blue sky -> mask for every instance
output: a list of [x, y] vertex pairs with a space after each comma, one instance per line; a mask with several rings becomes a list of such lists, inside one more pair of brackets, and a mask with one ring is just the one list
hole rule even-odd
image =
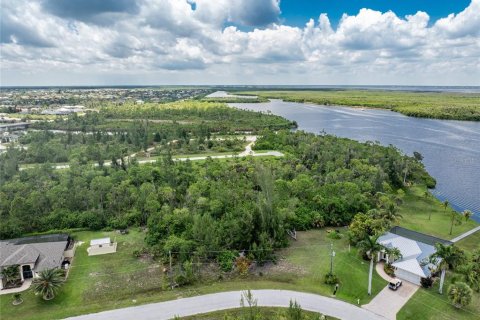
[[282, 13], [281, 16], [284, 20], [284, 23], [299, 26], [303, 26], [308, 19], [316, 17], [321, 13], [327, 13], [333, 25], [336, 25], [341, 17], [345, 13], [352, 15], [357, 14], [361, 8], [367, 8], [384, 12], [391, 10], [400, 16], [410, 15], [414, 14], [418, 11], [425, 11], [431, 18], [434, 21], [451, 13], [458, 13], [465, 9], [469, 4], [471, 0], [282, 0], [280, 5]]
[[0, 15], [0, 85], [104, 85], [127, 84], [301, 84], [322, 85], [346, 84], [409, 85], [480, 85], [480, 0], [260, 0], [2, 0]]

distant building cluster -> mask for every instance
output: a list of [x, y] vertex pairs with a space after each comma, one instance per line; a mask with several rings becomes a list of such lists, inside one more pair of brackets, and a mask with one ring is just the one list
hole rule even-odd
[[12, 108], [21, 109], [21, 112], [51, 112], [54, 108], [56, 112], [67, 112], [70, 110], [59, 110], [56, 108], [76, 107], [80, 105], [84, 106], [85, 103], [106, 102], [121, 103], [132, 102], [138, 104], [150, 102], [166, 102], [193, 98], [206, 95], [212, 92], [212, 89], [204, 88], [148, 88], [144, 87], [136, 88], [37, 88], [33, 89], [29, 88], [4, 88], [0, 89], [0, 109]]
[[58, 108], [45, 109], [40, 112], [41, 114], [52, 115], [67, 115], [84, 111], [85, 106], [80, 105], [70, 106], [66, 105], [68, 106], [62, 106]]

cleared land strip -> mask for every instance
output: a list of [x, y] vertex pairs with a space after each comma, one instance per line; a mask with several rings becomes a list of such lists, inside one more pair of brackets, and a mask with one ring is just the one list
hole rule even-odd
[[[256, 140], [256, 136], [248, 136], [246, 140], [251, 142], [245, 147], [245, 150], [240, 153], [236, 154], [232, 154], [205, 156], [194, 156], [188, 157], [174, 158], [173, 161], [184, 161], [188, 160], [193, 161], [204, 160], [208, 158], [217, 159], [222, 159], [239, 157], [254, 156], [254, 157], [267, 156], [281, 157], [285, 155], [278, 151], [255, 152], [252, 147]], [[66, 169], [71, 166], [68, 164], [59, 164], [51, 166], [54, 169]], [[145, 160], [139, 160], [138, 163], [143, 164], [151, 163], [155, 163], [158, 159], [147, 159]], [[34, 165], [27, 165], [23, 167], [20, 167], [19, 171], [32, 168]], [[111, 166], [112, 162], [110, 161], [105, 161], [104, 166]], [[137, 153], [129, 155], [126, 159], [132, 158], [136, 157]], [[150, 151], [154, 150], [154, 146], [146, 150]], [[95, 163], [94, 166], [98, 166], [98, 163]], [[116, 161], [121, 162], [121, 158]]]
[[450, 240], [450, 241], [454, 242], [454, 243], [459, 241], [471, 235], [476, 232], [479, 232], [480, 230], [480, 226], [477, 227], [466, 232]]
[[[128, 320], [132, 319], [153, 320], [164, 320], [171, 319], [177, 316], [183, 317], [188, 316], [222, 310], [237, 308], [240, 306], [240, 300], [242, 295], [242, 291], [234, 291], [230, 292], [224, 292], [199, 296], [157, 303], [119, 309], [73, 317], [67, 319], [74, 320]], [[273, 307], [288, 307], [290, 300], [296, 300], [304, 310], [318, 312], [341, 319], [346, 319], [379, 320], [384, 318], [368, 310], [359, 307], [336, 299], [314, 294], [285, 290], [252, 290], [253, 297], [258, 300], [258, 306]]]

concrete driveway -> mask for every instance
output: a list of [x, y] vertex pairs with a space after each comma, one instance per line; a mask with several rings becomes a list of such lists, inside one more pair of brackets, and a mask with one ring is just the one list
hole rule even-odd
[[[364, 308], [384, 317], [388, 319], [395, 320], [398, 312], [408, 301], [415, 293], [419, 288], [419, 286], [413, 284], [403, 280], [402, 286], [395, 291], [388, 288], [388, 285], [368, 304], [361, 306]], [[389, 281], [390, 277], [383, 272], [383, 264], [379, 262], [376, 266], [377, 271], [385, 280]]]
[[[242, 291], [234, 291], [230, 292], [223, 292], [157, 303], [143, 305], [125, 308], [68, 318], [70, 320], [129, 320], [133, 319], [142, 320], [162, 320], [171, 319], [175, 316], [181, 316], [181, 317], [221, 310], [236, 308], [240, 307], [240, 302]], [[304, 310], [319, 312], [341, 319], [361, 320], [380, 320], [386, 319], [370, 311], [339, 300], [314, 294], [285, 290], [252, 290], [253, 297], [258, 300], [258, 306], [288, 307], [290, 300], [296, 300]]]

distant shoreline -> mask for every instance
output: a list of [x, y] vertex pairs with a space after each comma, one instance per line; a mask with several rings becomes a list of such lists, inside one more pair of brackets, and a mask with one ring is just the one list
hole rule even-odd
[[197, 84], [193, 85], [183, 84], [177, 85], [80, 85], [64, 86], [60, 85], [44, 86], [0, 86], [0, 90], [13, 90], [46, 89], [75, 89], [79, 90], [84, 89], [110, 89], [114, 88], [123, 89], [151, 89], [174, 88], [210, 88], [213, 90], [225, 91], [248, 90], [250, 91], [255, 90], [265, 91], [272, 90], [281, 90], [283, 89], [295, 91], [310, 90], [316, 90], [320, 91], [327, 90], [369, 90], [419, 92], [435, 92], [458, 93], [480, 93], [480, 86], [459, 86], [409, 85], [203, 85]]

